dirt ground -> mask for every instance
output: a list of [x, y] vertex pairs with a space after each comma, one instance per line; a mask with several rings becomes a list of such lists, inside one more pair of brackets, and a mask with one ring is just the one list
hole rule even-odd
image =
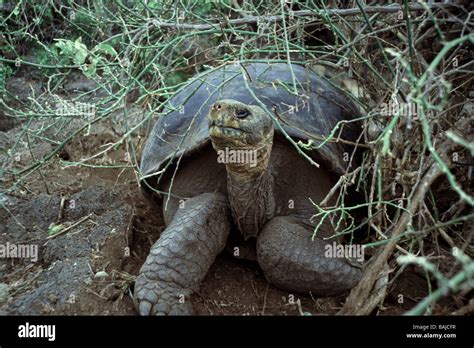
[[[65, 166], [61, 161], [73, 162], [96, 153], [104, 146], [120, 139], [109, 122], [95, 124], [92, 132], [76, 138], [38, 171], [34, 171], [28, 176], [27, 183], [18, 183], [16, 190], [0, 197], [6, 209], [0, 209], [0, 244], [10, 243], [38, 245], [39, 257], [37, 262], [14, 258], [0, 258], [0, 314], [47, 315], [137, 315], [132, 298], [133, 282], [150, 249], [164, 227], [160, 207], [151, 207], [141, 194], [133, 168], [91, 168], [83, 166]], [[346, 295], [332, 298], [314, 298], [282, 291], [268, 284], [256, 263], [235, 259], [224, 252], [218, 256], [202, 284], [199, 292], [192, 297], [196, 315], [334, 315], [345, 301]], [[408, 267], [392, 285], [384, 303], [374, 314], [390, 315], [403, 313], [428, 294], [426, 279], [419, 270]], [[7, 166], [18, 169], [51, 152], [55, 148], [43, 142], [30, 149], [23, 149], [19, 157]], [[126, 146], [122, 144], [97, 160], [97, 164], [117, 163], [127, 165]], [[10, 129], [11, 125], [0, 132], [0, 144], [6, 148], [10, 147], [22, 130], [21, 126]], [[456, 309], [456, 300], [449, 299], [439, 302], [434, 312], [438, 314], [448, 313]], [[146, 134], [137, 134], [132, 140], [139, 152], [146, 138]], [[9, 187], [15, 183], [15, 178], [3, 177], [2, 186]], [[48, 232], [53, 226], [61, 226], [63, 232], [52, 236]], [[400, 302], [400, 293], [404, 299]]]
[[[47, 186], [50, 194], [9, 196], [11, 217], [6, 211], [2, 211], [1, 221], [7, 221], [4, 232], [0, 234], [0, 241], [20, 244], [35, 243], [39, 245], [40, 257], [38, 262], [32, 263], [27, 260], [12, 259], [8, 260], [0, 259], [0, 281], [8, 286], [8, 300], [0, 307], [3, 314], [114, 315], [136, 315], [131, 295], [134, 279], [146, 257], [151, 246], [157, 239], [164, 226], [159, 208], [150, 206], [142, 197], [132, 171], [122, 172], [116, 169], [67, 168], [62, 170], [57, 163], [52, 163], [43, 170], [44, 181], [37, 181], [37, 187], [30, 185], [29, 190], [39, 192]], [[267, 314], [296, 315], [306, 312], [317, 314], [335, 313], [345, 297], [333, 299], [316, 299], [294, 295], [294, 299], [287, 293], [270, 286], [255, 263], [233, 259], [224, 252], [217, 259], [203, 283], [199, 293], [192, 297], [196, 315], [252, 315]], [[90, 214], [93, 215], [64, 234], [48, 240], [47, 230], [51, 223], [74, 224]], [[68, 154], [69, 159], [80, 154], [80, 144], [70, 144]], [[65, 198], [61, 221], [57, 220], [62, 198]], [[125, 256], [125, 249], [130, 246], [130, 256]], [[105, 271], [104, 277], [98, 277], [97, 272]], [[113, 155], [122, 156], [120, 149]], [[76, 202], [71, 209], [71, 201]]]

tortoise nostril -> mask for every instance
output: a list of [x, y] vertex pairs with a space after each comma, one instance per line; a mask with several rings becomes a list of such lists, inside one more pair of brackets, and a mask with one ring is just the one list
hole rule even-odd
[[214, 109], [219, 110], [221, 110], [222, 107], [221, 104], [214, 104]]

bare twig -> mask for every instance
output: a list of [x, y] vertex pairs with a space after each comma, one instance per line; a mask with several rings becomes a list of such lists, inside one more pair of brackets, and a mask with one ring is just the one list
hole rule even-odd
[[71, 225], [65, 228], [59, 232], [46, 238], [48, 240], [55, 238], [66, 233], [75, 227], [81, 224], [90, 218], [93, 214], [91, 212], [90, 214], [84, 217], [78, 221]]
[[[247, 16], [243, 18], [236, 19], [210, 24], [172, 23], [155, 19], [149, 24], [157, 27], [170, 29], [187, 30], [194, 30], [199, 31], [229, 27], [235, 27], [241, 25], [255, 24], [263, 22], [270, 23], [280, 22], [289, 16], [275, 15], [273, 16]], [[312, 21], [320, 20], [321, 12], [326, 16], [333, 17], [338, 17], [360, 15], [362, 12], [360, 8], [351, 8], [349, 9], [306, 10], [294, 11], [290, 14], [295, 17], [313, 17]], [[369, 6], [364, 8], [365, 14], [384, 13], [397, 13], [404, 10], [403, 7], [397, 4], [385, 6]], [[451, 3], [434, 3], [425, 5], [432, 10], [454, 7], [455, 5]], [[410, 12], [416, 12], [425, 11], [426, 7], [420, 4], [410, 4], [407, 10]]]
[[[428, 160], [426, 165], [427, 169], [426, 173], [422, 178], [406, 210], [402, 213], [391, 234], [391, 240], [387, 245], [374, 256], [375, 260], [367, 268], [360, 282], [351, 292], [344, 306], [338, 314], [343, 315], [368, 315], [366, 304], [369, 299], [375, 283], [383, 269], [384, 266], [396, 247], [398, 240], [398, 236], [405, 231], [408, 224], [412, 220], [413, 214], [424, 199], [432, 183], [443, 174], [443, 169], [436, 163], [432, 160]], [[449, 153], [456, 144], [448, 140], [443, 143], [440, 147], [444, 151], [439, 156], [447, 163]], [[455, 128], [463, 130], [466, 126], [466, 119], [461, 119], [458, 123]]]

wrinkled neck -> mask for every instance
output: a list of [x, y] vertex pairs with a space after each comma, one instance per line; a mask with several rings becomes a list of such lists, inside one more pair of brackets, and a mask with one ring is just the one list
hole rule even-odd
[[231, 211], [236, 224], [245, 239], [252, 237], [256, 237], [263, 227], [266, 222], [273, 217], [275, 207], [274, 192], [274, 180], [269, 162], [272, 144], [271, 143], [266, 148], [258, 151], [257, 161], [257, 165], [253, 167], [240, 165], [230, 164], [226, 164], [227, 174], [227, 186]]

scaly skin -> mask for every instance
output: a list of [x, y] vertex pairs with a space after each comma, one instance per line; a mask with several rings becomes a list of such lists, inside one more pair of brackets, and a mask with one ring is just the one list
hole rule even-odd
[[268, 281], [278, 287], [286, 290], [301, 293], [306, 293], [310, 292], [314, 295], [323, 296], [336, 295], [348, 290], [357, 284], [361, 277], [362, 273], [360, 269], [353, 266], [344, 259], [330, 258], [325, 258], [325, 245], [333, 241], [326, 242], [318, 238], [311, 240], [312, 231], [301, 226], [292, 221], [290, 217], [275, 217], [267, 223], [257, 240], [257, 259]]
[[197, 291], [201, 282], [207, 273], [215, 258], [224, 248], [230, 229], [230, 216], [227, 199], [224, 195], [217, 193], [205, 193], [187, 200], [184, 208], [178, 209], [170, 225], [164, 230], [159, 239], [152, 247], [146, 261], [141, 269], [135, 285], [135, 296], [140, 315], [191, 315], [193, 311], [189, 298], [191, 294]]

